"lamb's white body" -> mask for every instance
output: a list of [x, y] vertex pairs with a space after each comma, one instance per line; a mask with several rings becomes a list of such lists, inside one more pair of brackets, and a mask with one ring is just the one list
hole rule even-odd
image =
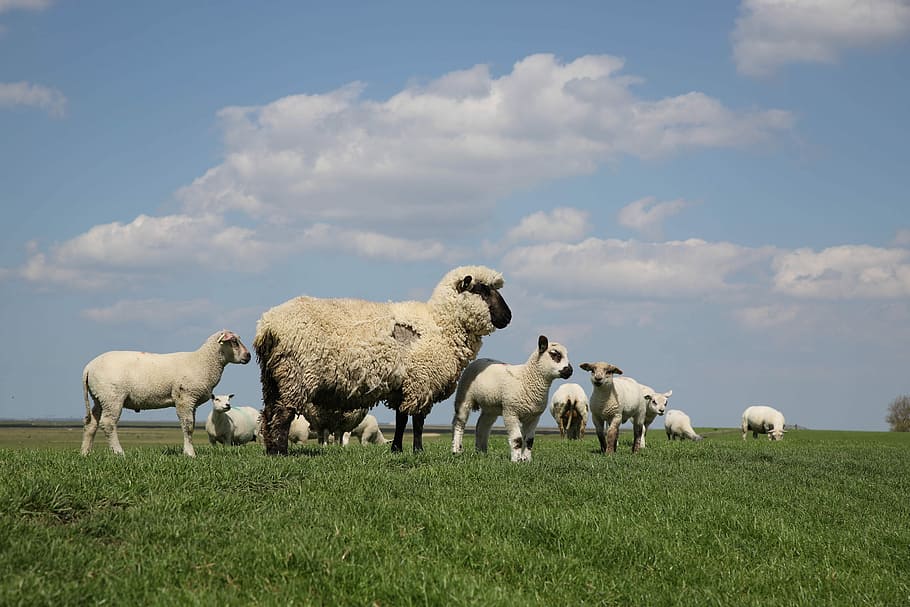
[[593, 389], [589, 400], [592, 418], [603, 453], [614, 453], [618, 442], [619, 426], [627, 420], [632, 420], [634, 437], [632, 448], [633, 454], [642, 448], [645, 429], [649, 414], [653, 422], [654, 416], [663, 414], [667, 399], [656, 398], [657, 393], [647, 386], [643, 386], [633, 379], [613, 376], [623, 373], [618, 367], [606, 362], [584, 363], [579, 367], [590, 372]]
[[550, 413], [556, 421], [560, 432], [560, 436], [572, 439], [583, 439], [588, 417], [589, 405], [587, 395], [583, 387], [576, 383], [565, 383], [556, 389], [551, 400]]
[[[306, 443], [310, 437], [310, 424], [303, 415], [297, 415], [292, 421], [289, 428], [288, 437], [289, 442], [297, 444]], [[316, 437], [314, 433], [313, 437]]]
[[[228, 331], [219, 331], [208, 338], [197, 351], [164, 354], [130, 351], [112, 351], [100, 355], [88, 363], [84, 369], [82, 381], [86, 412], [81, 454], [86, 455], [90, 451], [99, 424], [107, 436], [110, 448], [115, 454], [124, 454], [117, 433], [117, 425], [124, 407], [137, 411], [175, 407], [183, 432], [183, 453], [191, 457], [195, 456], [192, 440], [196, 408], [209, 400], [222, 375], [224, 367], [230, 363], [246, 364], [250, 358], [250, 353], [235, 334]], [[94, 406], [89, 403], [90, 395]]]
[[[371, 414], [367, 414], [359, 425], [350, 432], [345, 434], [359, 439], [362, 445], [383, 445], [389, 441], [383, 435], [379, 426], [377, 418]], [[347, 437], [343, 443], [347, 445]]]
[[213, 407], [206, 420], [205, 429], [211, 444], [236, 445], [242, 445], [256, 440], [258, 435], [259, 413], [257, 409], [247, 406], [235, 407], [230, 404], [230, 399], [235, 395], [212, 395]]
[[771, 407], [770, 406], [751, 406], [746, 409], [742, 416], [741, 428], [743, 441], [751, 430], [753, 434], [753, 438], [757, 438], [758, 434], [767, 434], [770, 440], [782, 440], [784, 431], [785, 418], [781, 412]]
[[674, 409], [666, 412], [664, 421], [666, 434], [669, 440], [682, 439], [688, 439], [696, 441], [704, 439], [693, 430], [690, 418], [686, 413], [681, 410]]
[[263, 395], [264, 442], [268, 454], [287, 453], [287, 434], [294, 412], [303, 413], [313, 426], [338, 427], [346, 411], [367, 409], [382, 401], [396, 411], [396, 431], [391, 450], [400, 451], [409, 414], [414, 422], [414, 450], [422, 450], [422, 430], [425, 417], [434, 404], [453, 394], [460, 373], [478, 353], [482, 337], [508, 325], [512, 314], [497, 290], [503, 285], [501, 274], [479, 265], [453, 269], [438, 284], [428, 302], [373, 302], [350, 299], [295, 298], [265, 312], [258, 322], [254, 344], [260, 364]]
[[536, 428], [540, 417], [546, 407], [549, 390], [552, 383], [558, 377], [565, 379], [572, 375], [572, 369], [565, 347], [555, 342], [549, 342], [545, 336], [540, 336], [537, 347], [525, 364], [513, 365], [490, 359], [479, 359], [468, 365], [459, 381], [454, 408], [452, 453], [462, 452], [464, 431], [471, 410], [481, 410], [475, 432], [475, 446], [478, 451], [486, 453], [491, 428], [498, 416], [502, 415], [508, 435], [511, 451], [511, 461], [530, 461]]

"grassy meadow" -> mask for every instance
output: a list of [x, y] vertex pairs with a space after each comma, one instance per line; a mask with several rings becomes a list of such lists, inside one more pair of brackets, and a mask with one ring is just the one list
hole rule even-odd
[[633, 457], [630, 452], [631, 429], [623, 428], [620, 453], [608, 458], [596, 452], [596, 436], [570, 443], [552, 435], [537, 437], [533, 463], [510, 464], [504, 436], [493, 436], [489, 454], [448, 454], [449, 434], [429, 438], [424, 454], [392, 455], [386, 447], [298, 446], [286, 457], [270, 458], [256, 444], [230, 449], [209, 447], [204, 432], [196, 432], [197, 459], [182, 457], [178, 428], [124, 429], [120, 436], [127, 456], [111, 456], [99, 431], [95, 451], [87, 459], [78, 456], [79, 429], [0, 428], [0, 573], [0, 605], [529, 605], [910, 605], [910, 434], [808, 431], [790, 431], [782, 443], [740, 438], [738, 431], [699, 429], [709, 438], [701, 443], [667, 441], [660, 428], [653, 428], [648, 448]]

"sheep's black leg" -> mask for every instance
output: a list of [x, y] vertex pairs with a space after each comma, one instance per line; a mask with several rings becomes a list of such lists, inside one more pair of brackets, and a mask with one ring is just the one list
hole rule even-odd
[[408, 414], [396, 410], [396, 422], [395, 433], [390, 450], [394, 453], [399, 453], [403, 451], [403, 438], [408, 419]]
[[425, 415], [421, 414], [414, 414], [412, 417], [413, 445], [413, 450], [415, 453], [423, 451], [422, 439], [422, 435], [425, 419]]

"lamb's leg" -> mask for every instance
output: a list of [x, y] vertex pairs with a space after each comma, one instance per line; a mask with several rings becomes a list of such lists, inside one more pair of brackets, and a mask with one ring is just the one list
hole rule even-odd
[[532, 451], [536, 429], [539, 421], [539, 417], [522, 423], [522, 427], [521, 430], [524, 437], [524, 447], [521, 456], [521, 460], [526, 461], [531, 461], [532, 457]]
[[633, 431], [634, 437], [632, 449], [632, 453], [637, 453], [643, 445], [644, 425], [633, 422]]
[[608, 430], [607, 428], [606, 441], [606, 453], [614, 453], [617, 448], [619, 432], [619, 428], [621, 423], [621, 416], [617, 415], [610, 422]]
[[515, 415], [504, 413], [503, 419], [507, 434], [510, 448], [510, 458], [512, 462], [524, 461], [525, 457], [525, 437], [522, 426], [519, 420]]
[[98, 428], [101, 411], [101, 405], [95, 401], [90, 413], [85, 417], [84, 424], [83, 439], [80, 453], [85, 456], [91, 451], [95, 435]]
[[117, 431], [117, 426], [122, 410], [122, 405], [107, 409], [102, 408], [99, 423], [107, 438], [109, 446], [112, 452], [118, 455], [125, 455], [120, 443]]
[[396, 410], [396, 414], [395, 418], [396, 422], [395, 432], [391, 447], [391, 452], [396, 453], [401, 453], [403, 450], [403, 439], [408, 420], [408, 414]]
[[180, 422], [183, 435], [183, 453], [189, 457], [195, 457], [195, 451], [192, 442], [192, 435], [195, 424], [195, 407], [189, 403], [177, 403], [176, 408], [177, 416]]
[[468, 403], [457, 403], [456, 401], [452, 425], [453, 431], [452, 445], [451, 449], [452, 453], [461, 453], [463, 450], [463, 438], [465, 429], [471, 409]]
[[423, 453], [423, 424], [426, 420], [428, 416], [418, 413], [411, 416], [411, 429], [414, 433], [414, 453]]
[[646, 445], [646, 436], [648, 428], [649, 427], [645, 424], [642, 428], [642, 433], [640, 443], [640, 447], [645, 449]]
[[489, 438], [493, 424], [499, 415], [482, 410], [475, 428], [475, 447], [478, 452], [487, 453]]
[[595, 431], [600, 445], [600, 449], [601, 453], [605, 453], [607, 450], [607, 443], [605, 435], [604, 426], [604, 419], [594, 416], [594, 419], [593, 419]]

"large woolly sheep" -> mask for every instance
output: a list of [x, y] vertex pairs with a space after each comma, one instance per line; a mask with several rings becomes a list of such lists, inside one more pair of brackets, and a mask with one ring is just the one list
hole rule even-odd
[[556, 378], [566, 379], [573, 374], [566, 348], [555, 342], [549, 342], [546, 336], [540, 335], [537, 347], [525, 364], [513, 365], [490, 359], [478, 359], [467, 366], [458, 384], [454, 407], [452, 453], [460, 453], [463, 449], [463, 437], [470, 411], [479, 409], [481, 413], [475, 428], [475, 444], [477, 451], [486, 452], [493, 423], [501, 414], [507, 431], [511, 452], [511, 461], [530, 461], [536, 428], [541, 414], [545, 410], [550, 386]]
[[782, 440], [784, 432], [785, 419], [781, 412], [769, 406], [750, 406], [743, 412], [741, 424], [742, 437], [745, 441], [748, 432], [752, 430], [753, 438], [757, 438], [759, 433], [768, 435], [769, 440]]
[[583, 439], [588, 417], [589, 404], [587, 396], [582, 386], [576, 383], [565, 383], [556, 389], [551, 400], [550, 413], [556, 421], [560, 432], [560, 436], [569, 439]]
[[592, 418], [603, 453], [614, 453], [617, 445], [620, 425], [628, 420], [632, 420], [634, 438], [631, 452], [636, 453], [643, 445], [644, 428], [649, 414], [654, 416], [663, 414], [666, 401], [655, 398], [656, 392], [647, 386], [643, 386], [633, 379], [612, 376], [622, 374], [622, 370], [612, 364], [604, 362], [580, 364], [581, 368], [590, 372], [593, 390], [589, 400]]
[[413, 422], [413, 449], [421, 452], [424, 420], [434, 404], [453, 394], [460, 373], [478, 353], [483, 337], [510, 324], [511, 311], [499, 292], [503, 284], [502, 274], [481, 265], [453, 269], [438, 283], [428, 302], [373, 302], [351, 299], [323, 299], [301, 296], [266, 311], [259, 320], [254, 345], [261, 370], [265, 447], [268, 454], [287, 454], [287, 432], [295, 413], [303, 413], [312, 424], [337, 425], [347, 410], [370, 408], [382, 400], [396, 412], [396, 428], [391, 451], [400, 452], [409, 414]]
[[668, 440], [683, 439], [688, 439], [696, 441], [704, 439], [693, 430], [690, 418], [686, 413], [681, 410], [674, 409], [666, 412], [664, 422]]
[[216, 395], [212, 394], [212, 410], [207, 417], [205, 428], [210, 444], [237, 445], [242, 445], [256, 440], [258, 435], [259, 413], [257, 409], [247, 406], [235, 407], [230, 404], [230, 400], [235, 395]]
[[[250, 354], [237, 335], [226, 329], [211, 335], [197, 351], [164, 354], [130, 351], [111, 351], [100, 355], [88, 363], [84, 369], [82, 379], [86, 411], [81, 453], [86, 456], [92, 448], [95, 434], [99, 425], [106, 434], [110, 448], [116, 454], [124, 454], [117, 433], [117, 425], [124, 407], [137, 411], [175, 407], [184, 437], [183, 453], [191, 458], [195, 456], [192, 440], [196, 408], [209, 400], [213, 390], [220, 380], [225, 366], [230, 363], [246, 364], [250, 359]], [[91, 395], [94, 407], [88, 402]]]

